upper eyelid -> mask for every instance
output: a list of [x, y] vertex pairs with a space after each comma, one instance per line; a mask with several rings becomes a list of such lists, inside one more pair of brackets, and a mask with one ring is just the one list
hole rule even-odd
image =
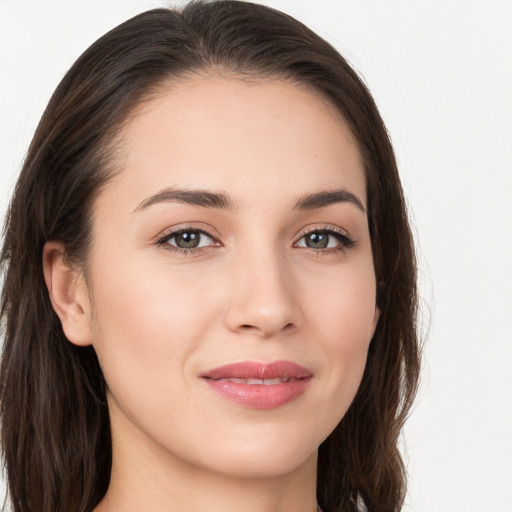
[[155, 238], [157, 242], [165, 239], [169, 239], [182, 233], [189, 231], [195, 231], [206, 235], [210, 237], [214, 242], [219, 242], [219, 235], [215, 234], [213, 231], [203, 227], [199, 227], [186, 225], [173, 228], [169, 228], [159, 233]]
[[301, 230], [297, 236], [297, 240], [313, 232], [320, 231], [333, 232], [344, 236], [348, 238], [352, 238], [350, 234], [347, 230], [335, 225], [327, 224], [322, 225], [309, 226]]

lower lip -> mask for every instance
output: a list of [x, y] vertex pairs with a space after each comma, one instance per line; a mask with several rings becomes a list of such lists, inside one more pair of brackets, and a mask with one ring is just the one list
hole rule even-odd
[[261, 384], [248, 384], [217, 380], [206, 378], [205, 380], [211, 389], [228, 399], [248, 408], [265, 410], [277, 408], [298, 398], [305, 392], [311, 381], [311, 377], [299, 379], [284, 383], [267, 385]]

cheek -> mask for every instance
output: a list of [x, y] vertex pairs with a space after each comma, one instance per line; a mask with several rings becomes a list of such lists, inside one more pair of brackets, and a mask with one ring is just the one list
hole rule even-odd
[[97, 273], [93, 284], [95, 320], [95, 347], [107, 381], [126, 379], [126, 375], [138, 375], [137, 379], [150, 381], [155, 372], [169, 374], [169, 383], [172, 375], [181, 375], [188, 355], [197, 347], [214, 317], [215, 297], [205, 291], [207, 284], [199, 281], [187, 270], [171, 273], [168, 267], [158, 265], [149, 265], [132, 261], [127, 264], [116, 260], [116, 264], [106, 265]]
[[366, 349], [373, 334], [378, 316], [376, 308], [376, 284], [371, 259], [365, 264], [347, 266], [330, 275], [323, 276], [316, 289], [316, 293], [310, 294], [311, 298], [307, 308], [315, 319], [318, 327], [322, 326], [326, 336], [332, 344], [331, 350], [352, 351], [357, 351], [361, 348]]
[[373, 271], [365, 270], [364, 271], [348, 273], [338, 280], [325, 281], [324, 293], [315, 300], [310, 302], [311, 324], [321, 336], [318, 349], [322, 352], [322, 358], [329, 361], [328, 370], [324, 380], [325, 400], [332, 400], [334, 415], [332, 427], [338, 422], [347, 410], [357, 391], [365, 368], [368, 350], [373, 334], [378, 316], [375, 304], [375, 282]]
[[95, 275], [94, 290], [95, 331], [96, 335], [94, 345], [109, 391], [110, 398], [116, 405], [111, 408], [111, 415], [118, 411], [143, 431], [152, 431], [143, 418], [150, 418], [153, 423], [165, 425], [169, 423], [168, 411], [172, 409], [174, 416], [187, 417], [194, 413], [188, 400], [178, 400], [174, 397], [186, 394], [189, 382], [191, 356], [196, 352], [216, 316], [214, 312], [215, 298], [204, 289], [209, 283], [202, 283], [186, 268], [172, 273], [169, 266], [132, 261], [127, 265], [118, 260], [110, 265], [105, 264]]

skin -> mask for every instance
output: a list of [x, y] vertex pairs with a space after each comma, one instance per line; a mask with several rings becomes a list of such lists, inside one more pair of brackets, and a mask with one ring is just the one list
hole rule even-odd
[[[121, 134], [120, 172], [101, 192], [93, 207], [93, 240], [86, 273], [67, 267], [63, 245], [54, 240], [44, 247], [44, 269], [51, 297], [68, 339], [77, 345], [94, 345], [107, 382], [113, 441], [113, 468], [110, 488], [95, 512], [150, 510], [156, 512], [264, 512], [279, 511], [312, 512], [316, 510], [315, 490], [317, 449], [347, 411], [361, 380], [369, 345], [378, 320], [375, 278], [366, 212], [366, 184], [360, 153], [354, 138], [332, 107], [308, 89], [282, 81], [254, 83], [223, 77], [193, 77], [144, 104]], [[304, 395], [273, 410], [256, 410], [239, 405], [211, 390], [200, 375], [217, 366], [248, 360], [267, 362], [286, 359], [310, 369], [314, 375]], [[232, 208], [206, 207], [153, 197], [167, 188], [223, 193], [231, 199]], [[300, 197], [325, 190], [346, 190], [358, 199], [364, 209], [349, 200], [309, 209], [295, 208]], [[176, 251], [177, 238], [161, 239], [175, 228], [204, 230], [199, 247], [186, 253]], [[304, 234], [328, 229], [335, 229], [355, 242], [350, 247], [334, 234], [329, 234], [327, 249], [310, 248]]]

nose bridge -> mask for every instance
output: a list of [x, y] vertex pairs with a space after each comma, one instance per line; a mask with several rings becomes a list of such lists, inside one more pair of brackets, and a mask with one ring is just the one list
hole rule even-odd
[[250, 246], [237, 254], [233, 261], [234, 269], [227, 320], [231, 330], [249, 332], [253, 334], [266, 337], [284, 330], [290, 331], [299, 326], [300, 322], [300, 314], [294, 291], [294, 282], [293, 273], [286, 260], [280, 253], [279, 248], [274, 245], [264, 244], [256, 246]]

